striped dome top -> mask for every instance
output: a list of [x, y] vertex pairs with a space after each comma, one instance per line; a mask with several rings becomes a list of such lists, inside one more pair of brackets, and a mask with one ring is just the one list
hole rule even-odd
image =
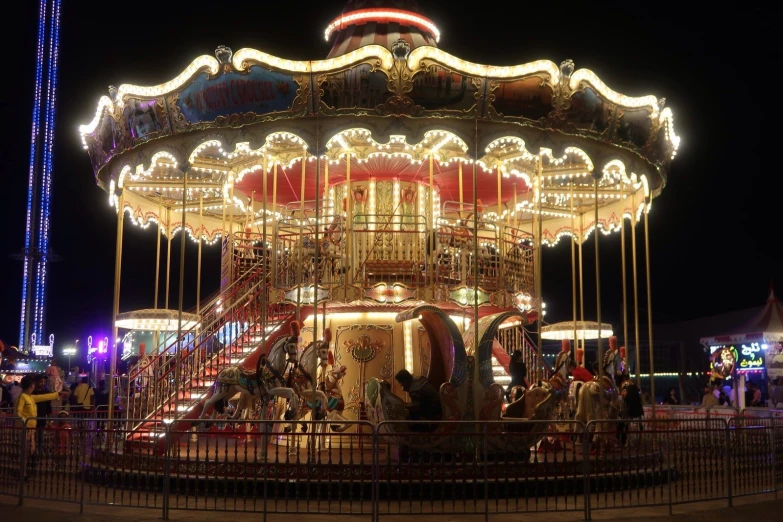
[[414, 0], [349, 0], [342, 13], [330, 23], [325, 32], [326, 40], [334, 42], [328, 58], [340, 56], [366, 45], [379, 45], [389, 49], [399, 39], [406, 40], [412, 49], [422, 46], [437, 46], [440, 34], [438, 29], [431, 20], [420, 14], [418, 3]]

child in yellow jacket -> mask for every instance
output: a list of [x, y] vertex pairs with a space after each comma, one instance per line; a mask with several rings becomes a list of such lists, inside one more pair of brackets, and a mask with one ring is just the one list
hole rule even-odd
[[[32, 395], [34, 385], [34, 381], [32, 376], [27, 375], [22, 378], [21, 383], [22, 392], [17, 401], [15, 408], [15, 413], [20, 419], [19, 424], [26, 427], [25, 432], [26, 451], [25, 457], [26, 462], [29, 456], [36, 452], [36, 429], [37, 403], [46, 401], [57, 400], [62, 396], [64, 392], [54, 392], [46, 394]], [[25, 481], [27, 478], [27, 462], [24, 463], [25, 477]]]

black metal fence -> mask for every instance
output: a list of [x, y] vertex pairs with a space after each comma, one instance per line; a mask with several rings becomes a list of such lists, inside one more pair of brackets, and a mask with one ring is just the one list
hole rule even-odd
[[18, 419], [0, 417], [0, 494], [25, 499], [40, 499], [86, 505], [108, 505], [156, 509], [166, 518], [171, 510], [237, 511], [267, 513], [310, 513], [363, 516], [374, 521], [387, 516], [445, 514], [489, 517], [503, 513], [570, 512], [576, 518], [589, 519], [594, 511], [645, 506], [668, 506], [701, 501], [726, 501], [729, 507], [737, 496], [777, 492], [783, 483], [783, 420], [772, 418], [692, 418], [627, 421], [561, 422], [527, 421], [499, 422], [365, 423], [212, 421], [190, 431], [176, 431], [171, 424], [152, 425], [147, 433], [125, 431], [129, 423], [96, 419], [47, 419], [46, 426], [24, 427]]

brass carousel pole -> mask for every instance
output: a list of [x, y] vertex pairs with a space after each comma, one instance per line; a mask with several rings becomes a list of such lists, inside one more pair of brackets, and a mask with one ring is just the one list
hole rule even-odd
[[595, 197], [594, 218], [595, 254], [596, 269], [596, 305], [597, 303], [596, 317], [598, 325], [597, 353], [597, 357], [599, 372], [599, 377], [603, 377], [604, 373], [603, 360], [604, 354], [602, 338], [601, 296], [600, 291], [600, 266], [599, 243], [599, 179], [598, 175], [594, 174], [594, 193]]
[[[580, 234], [583, 240], [578, 243], [578, 255], [579, 277], [580, 315], [580, 322], [584, 330], [584, 292], [583, 283], [584, 279], [583, 262], [583, 255], [582, 246], [584, 239], [583, 235], [584, 233], [584, 223], [583, 221], [584, 217], [581, 213], [579, 217], [580, 227]], [[580, 366], [585, 366], [585, 339], [583, 334], [580, 344], [583, 356]]]
[[473, 306], [474, 319], [473, 321], [474, 331], [474, 346], [479, 347], [479, 321], [478, 284], [479, 275], [478, 262], [478, 243], [479, 239], [478, 230], [478, 207], [477, 188], [478, 184], [477, 163], [479, 156], [478, 120], [475, 120], [475, 132], [474, 155], [472, 167], [473, 209], [473, 232], [474, 236], [473, 245]]
[[201, 298], [201, 282], [202, 260], [202, 253], [203, 231], [204, 230], [203, 223], [203, 189], [198, 192], [200, 196], [199, 201], [199, 221], [198, 248], [196, 294], [196, 314], [200, 316]]
[[571, 350], [572, 357], [575, 349], [576, 349], [578, 341], [577, 330], [577, 303], [576, 280], [576, 253], [575, 242], [579, 239], [575, 232], [574, 224], [574, 203], [573, 182], [570, 185], [570, 197], [571, 231], [572, 231], [571, 240], [571, 263], [572, 281], [573, 325], [573, 333], [574, 345]]
[[517, 207], [518, 201], [517, 185], [515, 182], [513, 185], [513, 202], [514, 206], [513, 213], [514, 215], [513, 220], [513, 224], [514, 228], [518, 229], [519, 227], [518, 211]]
[[114, 409], [114, 376], [116, 369], [117, 346], [116, 341], [118, 337], [117, 317], [119, 312], [121, 277], [124, 213], [124, 193], [120, 193], [117, 205], [118, 210], [117, 231], [115, 258], [114, 286], [112, 326], [114, 349], [109, 348], [110, 358], [110, 379], [108, 403], [108, 429], [111, 429], [111, 421], [113, 417]]
[[175, 384], [174, 417], [177, 418], [176, 404], [179, 398], [182, 377], [181, 372], [181, 364], [183, 344], [182, 341], [182, 327], [184, 299], [184, 269], [185, 261], [186, 231], [185, 227], [186, 223], [187, 185], [188, 179], [188, 169], [183, 170], [183, 193], [182, 197], [181, 236], [179, 271], [178, 304], [177, 347], [175, 373]]
[[348, 265], [352, 265], [352, 242], [353, 238], [352, 231], [352, 206], [350, 198], [352, 197], [351, 186], [351, 155], [348, 151], [346, 154], [346, 182], [345, 195], [347, 220], [346, 227], [346, 247], [347, 255], [343, 269], [344, 275], [344, 286], [345, 292], [344, 299], [348, 301], [348, 296], [349, 276], [352, 280], [351, 272]]
[[[262, 233], [262, 271], [263, 275], [262, 279], [264, 287], [262, 291], [261, 308], [261, 334], [263, 350], [261, 354], [266, 355], [266, 344], [268, 291], [267, 279], [269, 276], [269, 271], [268, 255], [270, 251], [267, 245], [267, 210], [268, 192], [267, 188], [268, 182], [268, 171], [269, 169], [267, 151], [265, 149], [263, 153], [262, 178], [262, 225], [261, 229]], [[266, 417], [262, 413], [262, 419]], [[274, 167], [276, 171], [276, 163]]]
[[272, 211], [276, 213], [277, 201], [277, 176], [278, 166], [276, 162], [273, 167], [272, 194]]
[[623, 312], [622, 316], [623, 320], [623, 343], [626, 347], [625, 354], [623, 358], [624, 369], [624, 373], [628, 374], [628, 332], [627, 309], [627, 278], [626, 271], [625, 220], [624, 216], [621, 216], [621, 240], [622, 292]]
[[634, 343], [636, 361], [635, 366], [636, 380], [637, 386], [641, 391], [641, 371], [640, 348], [639, 342], [640, 340], [639, 319], [638, 296], [637, 265], [636, 230], [637, 219], [636, 218], [636, 209], [634, 208], [632, 213], [631, 234], [633, 288], [634, 310], [635, 342]]
[[301, 294], [302, 286], [305, 282], [303, 273], [305, 262], [304, 235], [305, 207], [305, 180], [307, 160], [307, 150], [303, 149], [301, 178], [300, 187], [300, 208], [299, 231], [299, 259], [301, 264], [297, 274], [297, 303], [295, 311], [296, 321], [301, 324], [301, 314], [302, 298]]
[[[313, 258], [314, 269], [313, 276], [313, 300], [312, 304], [313, 316], [313, 343], [315, 343], [318, 337], [318, 312], [319, 278], [320, 274], [319, 263], [319, 252], [321, 246], [319, 240], [319, 229], [320, 195], [319, 191], [320, 185], [320, 179], [319, 136], [318, 120], [316, 118], [315, 169], [315, 186], [314, 190], [315, 202], [315, 211], [314, 242], [315, 246]], [[313, 367], [307, 369], [311, 376], [311, 383], [313, 390], [317, 390], [317, 383], [318, 361], [314, 360]], [[311, 445], [313, 452], [317, 450], [316, 430], [313, 428], [312, 433]], [[324, 432], [326, 429], [326, 425], [322, 426]], [[315, 415], [312, 415], [312, 420], [315, 420]], [[324, 405], [328, 409], [328, 405]]]
[[163, 209], [162, 204], [162, 194], [161, 192], [158, 213], [157, 239], [156, 246], [156, 256], [155, 279], [154, 302], [154, 309], [158, 308], [160, 273], [160, 262], [161, 250]]
[[647, 207], [644, 217], [644, 224], [645, 246], [646, 270], [647, 298], [648, 332], [649, 346], [649, 355], [650, 391], [652, 419], [656, 416], [655, 386], [654, 373], [655, 375], [654, 365], [653, 326], [652, 321], [651, 296], [651, 272], [650, 259], [649, 236], [649, 203], [645, 202]]
[[538, 205], [537, 236], [535, 272], [536, 278], [536, 293], [538, 301], [538, 314], [537, 325], [538, 357], [537, 380], [543, 379], [544, 375], [542, 328], [543, 317], [544, 313], [543, 306], [542, 283], [542, 261], [543, 231], [543, 215], [542, 208], [543, 192], [542, 187], [543, 159], [539, 150], [536, 182], [537, 186], [536, 195]]
[[166, 271], [166, 279], [165, 302], [164, 308], [168, 310], [169, 308], [170, 283], [171, 267], [171, 248], [172, 238], [171, 215], [171, 208], [166, 208], [167, 220], [167, 248]]
[[435, 271], [434, 266], [436, 257], [435, 254], [435, 228], [434, 211], [435, 207], [434, 202], [434, 154], [431, 150], [429, 157], [429, 232], [428, 236], [429, 252], [427, 262], [429, 278], [429, 284], [432, 285], [435, 283]]
[[464, 210], [464, 206], [463, 183], [463, 166], [462, 161], [458, 161], [458, 176], [459, 190], [460, 220], [462, 219], [462, 213]]

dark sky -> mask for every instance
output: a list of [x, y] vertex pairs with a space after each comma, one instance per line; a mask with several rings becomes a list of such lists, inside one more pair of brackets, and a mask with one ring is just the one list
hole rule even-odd
[[[591, 68], [611, 87], [627, 95], [653, 94], [668, 99], [682, 143], [662, 196], [654, 201], [651, 223], [653, 306], [657, 322], [681, 320], [763, 304], [770, 279], [782, 282], [780, 215], [781, 174], [776, 159], [779, 137], [773, 116], [779, 108], [777, 83], [781, 47], [772, 32], [775, 16], [746, 2], [701, 11], [680, 2], [467, 2], [423, 0], [422, 7], [442, 31], [441, 48], [468, 60], [502, 66], [546, 58], [557, 63], [571, 57], [579, 68]], [[50, 267], [48, 328], [61, 342], [109, 332], [112, 301], [116, 215], [94, 182], [89, 160], [79, 141], [77, 126], [92, 120], [97, 101], [111, 83], [157, 84], [177, 76], [197, 55], [210, 54], [221, 44], [234, 48], [252, 47], [289, 59], [325, 58], [330, 46], [323, 40], [324, 27], [343, 7], [342, 1], [296, 2], [185, 2], [137, 0], [131, 3], [83, 0], [63, 2], [60, 81], [53, 189], [51, 242], [64, 261]], [[0, 168], [4, 181], [0, 253], [11, 255], [23, 247], [27, 169], [32, 101], [37, 1], [19, 2], [13, 23], [4, 27], [4, 75], [0, 106], [3, 124]], [[152, 305], [156, 233], [126, 224], [122, 311]], [[544, 253], [544, 290], [550, 320], [567, 319], [570, 312], [570, 253], [565, 243]], [[0, 315], [0, 339], [15, 345], [18, 338], [22, 264], [3, 255]], [[603, 315], [617, 324], [621, 308], [619, 236], [601, 239]], [[591, 316], [594, 305], [593, 241], [585, 245], [586, 301]], [[205, 274], [208, 290], [217, 287], [217, 247], [206, 250]], [[195, 247], [189, 248], [188, 282], [195, 281]], [[193, 305], [193, 292], [188, 291], [185, 305]]]

